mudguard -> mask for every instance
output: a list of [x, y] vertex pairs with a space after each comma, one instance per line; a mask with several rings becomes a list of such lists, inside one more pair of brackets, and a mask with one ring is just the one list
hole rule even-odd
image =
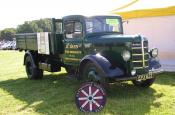
[[160, 68], [161, 66], [161, 65], [158, 59], [154, 58], [150, 58], [149, 61], [149, 70], [156, 69]]
[[34, 58], [31, 52], [27, 51], [26, 50], [24, 57], [24, 64], [25, 66], [25, 61], [27, 56], [30, 56], [32, 61], [34, 65], [33, 64], [34, 68], [36, 68], [36, 64], [35, 63]]
[[84, 63], [84, 62], [88, 60], [89, 61], [93, 62], [100, 70], [101, 72], [101, 76], [104, 77], [112, 77], [110, 78], [123, 75], [124, 73], [121, 69], [117, 67], [115, 69], [109, 68], [111, 67], [111, 63], [104, 57], [99, 54], [95, 54], [97, 55], [88, 55], [83, 58], [80, 63], [80, 71], [82, 67], [83, 69]]

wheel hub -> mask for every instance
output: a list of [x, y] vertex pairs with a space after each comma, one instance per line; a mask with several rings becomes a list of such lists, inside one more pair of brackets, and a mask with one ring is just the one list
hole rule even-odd
[[88, 74], [88, 78], [91, 79], [96, 80], [94, 81], [99, 81], [101, 79], [99, 77], [94, 70], [91, 70]]
[[88, 98], [89, 101], [92, 101], [94, 99], [92, 98], [94, 97], [90, 96]]
[[105, 105], [106, 101], [106, 94], [102, 87], [92, 82], [88, 82], [88, 83], [83, 84], [77, 92], [76, 95], [76, 103], [77, 107], [81, 110], [79, 111], [88, 112], [97, 112], [101, 110]]

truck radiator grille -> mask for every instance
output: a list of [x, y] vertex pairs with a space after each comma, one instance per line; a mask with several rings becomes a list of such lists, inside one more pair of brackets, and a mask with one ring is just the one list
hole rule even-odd
[[148, 68], [148, 61], [149, 57], [148, 50], [148, 41], [142, 41], [141, 43], [139, 42], [133, 42], [132, 45], [132, 60], [134, 69], [139, 69]]

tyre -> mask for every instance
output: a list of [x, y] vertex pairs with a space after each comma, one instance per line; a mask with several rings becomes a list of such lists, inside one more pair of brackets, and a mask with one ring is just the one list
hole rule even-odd
[[71, 75], [71, 76], [76, 74], [76, 70], [77, 69], [73, 68], [73, 66], [67, 65], [65, 68], [66, 72], [70, 75]]
[[132, 81], [135, 86], [143, 87], [147, 87], [151, 86], [154, 82], [156, 78], [157, 77], [152, 77], [154, 78], [143, 80], [134, 80]]
[[43, 78], [43, 70], [39, 69], [38, 67], [34, 67], [34, 64], [31, 58], [31, 56], [27, 56], [25, 60], [25, 64], [26, 72], [29, 80], [30, 79], [39, 79]]
[[83, 69], [82, 75], [80, 75], [80, 79], [86, 82], [97, 82], [101, 84], [102, 86], [106, 87], [107, 83], [105, 79], [106, 78], [104, 78], [101, 76], [102, 74], [100, 70], [93, 62], [89, 61], [90, 62], [87, 62]]

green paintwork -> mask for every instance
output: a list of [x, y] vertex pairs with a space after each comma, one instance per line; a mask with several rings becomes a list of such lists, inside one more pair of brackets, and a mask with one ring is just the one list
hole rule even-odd
[[16, 36], [17, 48], [24, 49], [37, 50], [37, 34], [35, 33], [28, 33], [24, 34], [17, 34]]
[[56, 25], [60, 23], [62, 24], [62, 19], [56, 19], [52, 18], [52, 32], [49, 37], [50, 43], [50, 47], [52, 54], [55, 54], [53, 55], [58, 54], [63, 54], [64, 52], [64, 45], [62, 41], [63, 40], [62, 27], [61, 28], [59, 31], [55, 31], [58, 30]]
[[[132, 59], [127, 62], [124, 61], [121, 55], [124, 50], [127, 50], [131, 52], [132, 54], [131, 46], [132, 42], [141, 42], [141, 37], [139, 36], [130, 36], [114, 34], [105, 35], [101, 34], [102, 35], [98, 35], [95, 37], [90, 37], [85, 39], [89, 42], [86, 43], [91, 43], [91, 45], [92, 47], [87, 49], [87, 51], [85, 48], [86, 54], [84, 55], [93, 54], [95, 51], [95, 53], [99, 53], [105, 57], [114, 64], [114, 66], [122, 68], [125, 71], [128, 76], [133, 68], [132, 63]], [[88, 50], [91, 49], [91, 52]]]
[[[63, 54], [62, 59], [64, 63], [64, 64], [69, 65], [76, 66], [78, 67], [82, 58], [87, 55], [92, 55], [98, 53], [107, 58], [115, 67], [119, 67], [124, 71], [126, 75], [130, 75], [131, 70], [133, 70], [133, 60], [131, 56], [131, 58], [128, 62], [125, 62], [122, 57], [121, 54], [124, 50], [126, 50], [130, 51], [132, 56], [133, 52], [132, 47], [132, 43], [136, 42], [137, 43], [141, 43], [142, 37], [138, 35], [123, 35], [122, 20], [120, 16], [108, 16], [110, 17], [114, 17], [120, 20], [121, 28], [121, 29], [120, 33], [114, 32], [108, 32], [87, 34], [85, 28], [86, 30], [86, 26], [85, 21], [86, 17], [79, 15], [74, 15], [70, 16], [67, 16], [62, 19], [52, 19], [52, 31], [49, 35], [49, 42], [51, 54], [56, 55]], [[36, 34], [18, 34], [20, 35], [16, 35], [17, 42], [17, 46], [19, 49], [30, 50], [37, 50], [37, 39]], [[71, 39], [65, 38], [64, 29], [64, 24], [68, 21], [79, 21], [82, 25], [82, 37], [78, 38], [73, 38]], [[62, 29], [58, 32], [57, 33], [56, 23], [61, 23], [62, 27]], [[116, 24], [115, 20], [112, 19], [110, 20], [111, 19], [105, 21], [110, 25], [111, 23], [112, 25]], [[143, 68], [138, 70], [138, 74], [142, 74], [147, 72], [147, 70]], [[106, 16], [102, 16], [100, 17], [104, 17]]]
[[[77, 38], [75, 39], [67, 39], [63, 42], [65, 42], [65, 51], [69, 51], [67, 52], [69, 53], [66, 52], [64, 54], [64, 63], [70, 65], [77, 65], [75, 66], [79, 65], [80, 60], [84, 57], [83, 50], [83, 46], [82, 48], [83, 44], [83, 39], [81, 38]], [[68, 52], [77, 52], [79, 53], [70, 53]], [[67, 58], [71, 59], [73, 60], [66, 60]]]

